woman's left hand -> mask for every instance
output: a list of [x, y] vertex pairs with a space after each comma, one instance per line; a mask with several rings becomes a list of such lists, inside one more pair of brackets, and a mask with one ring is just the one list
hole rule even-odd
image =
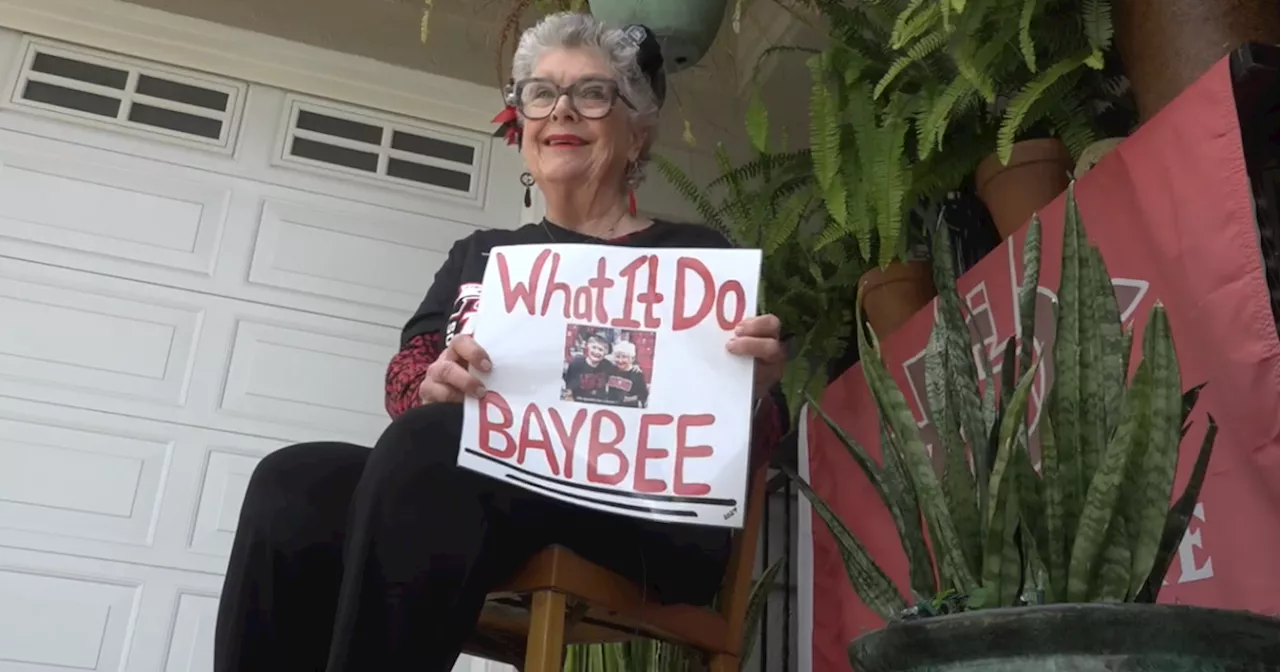
[[755, 367], [753, 399], [758, 399], [782, 378], [787, 356], [780, 341], [781, 325], [780, 320], [774, 315], [768, 314], [743, 320], [736, 328], [734, 337], [729, 340], [727, 348], [731, 354], [755, 358]]

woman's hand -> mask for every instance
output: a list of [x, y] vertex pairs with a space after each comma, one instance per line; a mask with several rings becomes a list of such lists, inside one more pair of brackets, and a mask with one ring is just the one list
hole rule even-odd
[[727, 344], [728, 351], [736, 355], [751, 357], [755, 359], [755, 369], [753, 399], [758, 399], [781, 379], [786, 361], [785, 352], [780, 341], [781, 325], [780, 321], [776, 316], [769, 314], [747, 319], [740, 323], [735, 330], [735, 335]]
[[419, 388], [419, 396], [424, 404], [444, 402], [461, 402], [466, 395], [481, 399], [487, 391], [479, 380], [468, 369], [472, 364], [480, 370], [487, 372], [491, 370], [492, 364], [486, 352], [469, 335], [458, 335], [452, 339], [449, 346], [440, 357], [428, 367], [426, 376]]

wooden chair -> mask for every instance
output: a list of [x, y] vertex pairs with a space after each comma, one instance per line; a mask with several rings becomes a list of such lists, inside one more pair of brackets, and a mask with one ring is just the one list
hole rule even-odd
[[731, 555], [716, 608], [659, 604], [647, 599], [641, 586], [594, 564], [561, 547], [549, 547], [533, 558], [511, 581], [490, 596], [480, 620], [477, 637], [466, 652], [510, 664], [527, 672], [561, 672], [566, 644], [619, 642], [642, 636], [688, 645], [708, 655], [710, 672], [739, 672], [743, 629], [752, 584], [757, 544], [766, 493], [767, 463], [761, 463], [752, 474], [743, 529], [733, 535]]

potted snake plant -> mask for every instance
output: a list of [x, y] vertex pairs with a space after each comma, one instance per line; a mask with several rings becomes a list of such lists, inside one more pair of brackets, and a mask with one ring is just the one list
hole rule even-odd
[[[1250, 613], [1154, 604], [1198, 498], [1218, 430], [1211, 415], [1185, 491], [1170, 505], [1179, 451], [1200, 386], [1183, 391], [1167, 314], [1158, 302], [1150, 313], [1134, 375], [1129, 379], [1132, 332], [1123, 330], [1111, 281], [1099, 253], [1084, 235], [1072, 186], [1068, 186], [1053, 363], [1056, 381], [1035, 428], [1027, 424], [1029, 393], [1041, 363], [1033, 356], [1034, 312], [1039, 282], [1040, 224], [1033, 217], [1024, 246], [1025, 272], [1018, 295], [1024, 348], [1007, 343], [998, 393], [972, 355], [973, 346], [950, 267], [947, 236], [934, 239], [938, 314], [925, 356], [929, 414], [942, 441], [929, 456], [905, 397], [886, 368], [874, 335], [858, 330], [863, 372], [880, 415], [883, 464], [874, 460], [814, 402], [811, 408], [836, 434], [889, 508], [909, 561], [911, 599], [905, 598], [845, 525], [797, 474], [789, 472], [837, 541], [855, 592], [889, 624], [852, 642], [848, 653], [857, 672], [1097, 670], [1237, 670], [1280, 659], [1280, 620]], [[1039, 470], [1029, 447], [1033, 430], [1039, 437]]]

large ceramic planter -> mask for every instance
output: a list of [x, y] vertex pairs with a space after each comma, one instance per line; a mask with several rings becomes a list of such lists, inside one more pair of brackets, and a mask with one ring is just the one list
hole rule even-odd
[[1056, 137], [1015, 142], [1009, 162], [1003, 165], [994, 153], [985, 158], [979, 165], [975, 173], [975, 186], [979, 197], [987, 207], [1001, 239], [1008, 239], [1030, 220], [1031, 215], [1045, 206], [1065, 190], [1069, 184], [1074, 162], [1066, 145]]
[[854, 672], [1260, 672], [1280, 667], [1280, 620], [1249, 613], [1170, 605], [1083, 604], [993, 610], [895, 623], [855, 640], [848, 649]]
[[634, 24], [643, 24], [656, 35], [662, 47], [666, 70], [672, 73], [692, 66], [706, 54], [714, 42], [725, 17], [727, 0], [590, 0], [589, 4], [592, 15], [610, 24], [619, 27]]
[[1118, 0], [1114, 7], [1115, 41], [1130, 82], [1141, 120], [1146, 121], [1198, 79], [1216, 62], [1246, 42], [1280, 43], [1280, 3], [1275, 0]]
[[862, 305], [869, 322], [879, 338], [883, 339], [900, 327], [915, 314], [925, 307], [937, 294], [932, 278], [932, 269], [928, 262], [921, 261], [893, 262], [883, 268], [875, 267], [863, 274], [859, 281], [859, 290], [862, 294]]

